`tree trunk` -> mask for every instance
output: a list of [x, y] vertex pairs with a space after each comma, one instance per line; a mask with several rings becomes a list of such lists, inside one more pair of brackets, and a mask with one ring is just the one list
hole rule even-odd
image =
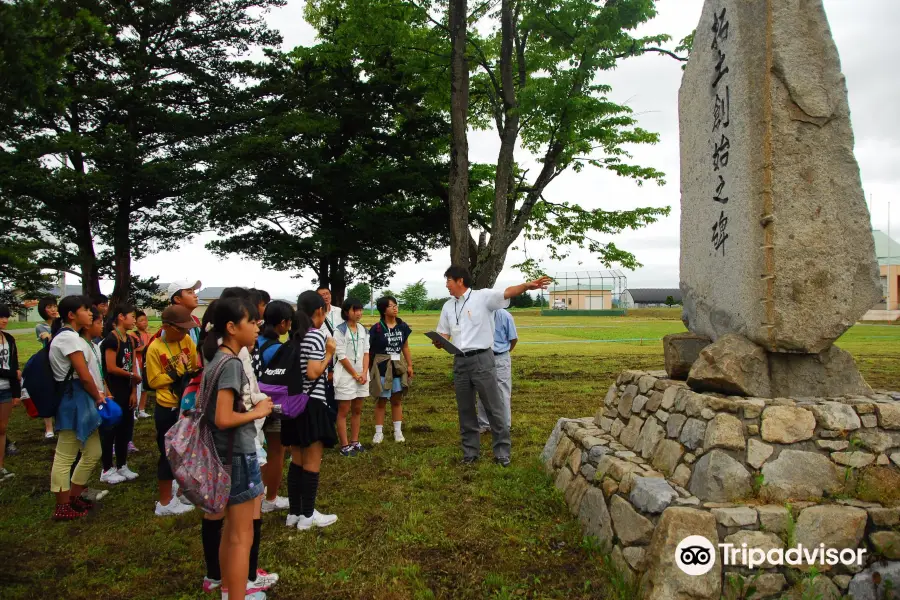
[[500, 73], [501, 99], [503, 106], [501, 141], [495, 177], [495, 193], [493, 205], [490, 242], [485, 246], [480, 243], [476, 266], [473, 270], [474, 284], [476, 288], [492, 288], [504, 265], [509, 246], [515, 241], [517, 234], [513, 230], [513, 217], [515, 210], [515, 184], [513, 174], [515, 145], [518, 137], [520, 119], [518, 114], [514, 80], [513, 48], [516, 37], [516, 20], [513, 9], [513, 0], [502, 0], [501, 13], [501, 48], [499, 64]]
[[114, 224], [113, 240], [115, 284], [109, 304], [111, 308], [128, 301], [131, 294], [131, 274], [130, 267], [131, 255], [129, 222], [130, 218], [130, 200], [119, 201]]
[[479, 263], [477, 271], [473, 276], [473, 289], [480, 289], [493, 288], [506, 260], [507, 251], [505, 248], [498, 254], [488, 254], [484, 260]]
[[451, 40], [451, 140], [449, 186], [450, 224], [450, 244], [452, 264], [470, 268], [475, 257], [470, 254], [471, 235], [469, 231], [468, 206], [468, 168], [467, 117], [469, 101], [469, 70], [466, 55], [467, 31], [467, 0], [450, 0], [449, 9], [449, 23]]
[[97, 260], [93, 245], [93, 240], [91, 235], [89, 223], [85, 222], [77, 227], [78, 249], [78, 254], [81, 271], [82, 287], [82, 294], [93, 296], [100, 294], [99, 277], [99, 272]]
[[319, 286], [324, 287], [328, 287], [330, 290], [331, 280], [329, 266], [329, 262], [327, 257], [321, 257], [319, 260], [319, 266], [316, 272], [316, 274], [319, 280]]
[[340, 306], [343, 302], [345, 298], [347, 284], [346, 261], [345, 257], [332, 257], [331, 262], [331, 284], [332, 306]]

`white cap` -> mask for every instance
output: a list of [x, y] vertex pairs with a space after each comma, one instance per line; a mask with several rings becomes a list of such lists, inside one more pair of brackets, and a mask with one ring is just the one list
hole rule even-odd
[[179, 281], [175, 281], [169, 284], [167, 290], [167, 298], [171, 299], [175, 294], [182, 290], [188, 289], [197, 290], [201, 288], [201, 281], [198, 280], [193, 282], [189, 280], [181, 280]]

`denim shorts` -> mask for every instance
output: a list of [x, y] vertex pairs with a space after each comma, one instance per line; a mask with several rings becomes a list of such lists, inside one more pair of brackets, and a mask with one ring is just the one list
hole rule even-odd
[[264, 493], [264, 487], [262, 483], [261, 474], [257, 454], [233, 454], [232, 458], [231, 479], [231, 486], [228, 505], [240, 504], [254, 499]]
[[382, 391], [381, 398], [390, 398], [394, 394], [401, 393], [403, 390], [401, 377], [394, 377], [393, 382], [391, 389], [386, 388], [385, 376], [381, 376]]
[[11, 390], [7, 389], [5, 390], [0, 390], [0, 404], [3, 404], [11, 402], [13, 398]]

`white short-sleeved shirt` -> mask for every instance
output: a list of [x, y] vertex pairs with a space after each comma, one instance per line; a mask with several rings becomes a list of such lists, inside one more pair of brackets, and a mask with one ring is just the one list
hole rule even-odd
[[327, 337], [333, 337], [332, 333], [329, 330], [329, 324], [332, 330], [337, 328], [337, 326], [344, 322], [341, 316], [341, 308], [332, 305], [330, 311], [326, 314], [326, 318], [319, 330]]
[[[78, 351], [82, 352], [84, 359], [90, 370], [92, 362], [97, 362], [89, 343], [71, 329], [63, 329], [51, 342], [49, 358], [55, 381], [63, 381], [71, 368], [71, 363], [68, 356]], [[101, 379], [98, 364], [95, 379]], [[78, 372], [73, 372], [72, 378], [78, 379]], [[94, 375], [93, 370], [90, 371]]]
[[451, 335], [451, 340], [456, 347], [465, 352], [492, 348], [494, 341], [494, 311], [509, 307], [510, 300], [504, 298], [504, 291], [488, 289], [474, 290], [469, 289], [462, 297], [449, 299], [443, 306], [437, 330], [440, 334]]
[[358, 372], [362, 367], [363, 359], [369, 351], [369, 332], [361, 324], [357, 324], [357, 328], [355, 333], [350, 331], [349, 326], [345, 334], [340, 328], [335, 328], [335, 336], [336, 345], [335, 358], [337, 362], [337, 368], [342, 371], [343, 365], [339, 362], [345, 358], [347, 358]]

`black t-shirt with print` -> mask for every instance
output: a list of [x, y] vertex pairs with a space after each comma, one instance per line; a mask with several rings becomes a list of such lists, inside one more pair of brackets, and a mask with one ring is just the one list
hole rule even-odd
[[113, 396], [120, 400], [126, 400], [130, 395], [132, 387], [131, 378], [108, 373], [106, 366], [106, 351], [111, 349], [116, 351], [116, 366], [130, 373], [133, 372], [134, 362], [134, 343], [131, 336], [126, 335], [124, 340], [120, 339], [116, 331], [111, 331], [103, 341], [101, 345], [103, 356], [103, 369], [109, 389]]
[[[400, 355], [405, 344], [413, 332], [407, 323], [398, 318], [394, 328], [388, 328], [383, 321], [375, 324], [370, 330], [370, 355], [373, 361], [375, 356], [379, 354]], [[380, 375], [385, 375], [387, 367], [387, 363], [382, 363], [379, 366]]]

